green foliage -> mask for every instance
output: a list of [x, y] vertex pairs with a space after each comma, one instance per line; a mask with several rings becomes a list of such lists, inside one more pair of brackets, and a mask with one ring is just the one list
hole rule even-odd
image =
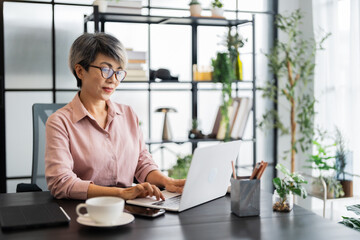
[[221, 107], [222, 121], [226, 124], [226, 128], [225, 141], [230, 140], [230, 130], [229, 117], [228, 110], [232, 103], [231, 92], [232, 94], [232, 84], [234, 77], [234, 73], [230, 59], [227, 53], [222, 53], [218, 52], [216, 59], [212, 59], [213, 73], [213, 81], [222, 83], [222, 98], [223, 102]]
[[[291, 134], [293, 138], [290, 149], [284, 152], [284, 158], [287, 158], [289, 153], [293, 154], [301, 149], [302, 153], [311, 147], [311, 140], [314, 132], [313, 119], [315, 114], [314, 105], [316, 101], [309, 86], [313, 79], [315, 65], [314, 62], [315, 54], [317, 50], [323, 49], [322, 44], [328, 38], [329, 34], [327, 34], [318, 41], [305, 39], [299, 27], [302, 23], [303, 14], [298, 9], [288, 16], [280, 15], [276, 15], [275, 27], [288, 38], [284, 42], [276, 41], [272, 50], [269, 54], [265, 54], [269, 61], [268, 65], [275, 78], [266, 82], [264, 87], [260, 88], [263, 92], [262, 96], [279, 105], [278, 99], [286, 99], [280, 103], [288, 111], [291, 118], [291, 110], [293, 110], [295, 118], [290, 124], [290, 128], [283, 123], [278, 112], [271, 109], [264, 114], [262, 120], [259, 125], [262, 129], [275, 128], [279, 130], [281, 135], [286, 135]], [[301, 138], [296, 138], [296, 132], [301, 132]], [[294, 128], [296, 131], [289, 131]]]
[[360, 204], [354, 204], [356, 205], [347, 206], [347, 210], [350, 211], [354, 212], [356, 215], [360, 215]]
[[239, 48], [242, 48], [247, 40], [248, 39], [244, 39], [243, 36], [236, 31], [233, 35], [232, 32], [232, 28], [229, 27], [228, 33], [224, 35], [222, 45], [225, 45], [223, 46], [227, 47], [231, 62], [233, 63], [237, 61], [237, 57], [239, 52]]
[[223, 84], [230, 85], [230, 89], [231, 87], [231, 83], [233, 82], [234, 76], [233, 69], [232, 69], [228, 53], [224, 53], [218, 52], [216, 58], [217, 59], [212, 59], [212, 65], [214, 69], [213, 72], [213, 81], [215, 82], [219, 82]]
[[170, 169], [169, 168], [168, 173], [169, 177], [171, 177], [177, 179], [182, 179], [186, 178], [190, 165], [192, 159], [192, 155], [191, 154], [183, 157], [179, 156], [177, 157], [177, 161], [175, 165]]
[[200, 5], [200, 3], [196, 0], [190, 0], [192, 1], [188, 4], [191, 5]]
[[211, 3], [212, 7], [214, 8], [218, 7], [216, 8], [222, 8], [223, 6], [222, 2], [219, 0], [213, 0]]
[[339, 180], [340, 176], [341, 174], [344, 181], [345, 179], [345, 167], [347, 163], [346, 162], [346, 153], [345, 140], [339, 128], [336, 127], [336, 142], [337, 146], [336, 151], [336, 161], [337, 177]]
[[305, 166], [305, 167], [319, 170], [320, 174], [320, 178], [330, 171], [328, 170], [334, 170], [336, 169], [334, 161], [335, 161], [335, 155], [331, 154], [336, 146], [336, 142], [330, 144], [326, 144], [322, 143], [326, 140], [328, 133], [319, 129], [316, 130], [317, 134], [316, 139], [312, 141], [313, 145], [317, 148], [316, 149], [314, 154], [309, 156], [309, 157], [310, 158], [305, 161], [312, 163], [311, 164], [310, 166]]
[[[238, 64], [239, 47], [240, 48], [242, 48], [247, 40], [248, 39], [244, 39], [243, 36], [236, 31], [232, 35], [232, 29], [233, 28], [229, 27], [228, 33], [224, 35], [222, 45], [225, 45], [223, 46], [227, 47], [230, 59], [231, 64], [232, 62], [233, 69], [236, 69], [236, 67]], [[235, 77], [238, 79], [240, 79], [239, 75]]]
[[198, 128], [199, 124], [198, 120], [195, 118], [193, 119], [192, 120], [192, 129], [195, 130]]
[[310, 156], [308, 160], [305, 161], [309, 162], [314, 163], [310, 166], [307, 167], [320, 170], [320, 175], [322, 175], [323, 171], [327, 171], [331, 169], [336, 169], [332, 160], [335, 159], [335, 156], [329, 156], [328, 153], [328, 149], [335, 146], [335, 144], [328, 145], [322, 146], [323, 145], [315, 140], [313, 140], [313, 143], [316, 147], [316, 153]]
[[344, 192], [341, 184], [334, 176], [330, 171], [332, 170], [336, 170], [335, 161], [336, 156], [331, 153], [335, 151], [335, 147], [338, 145], [335, 141], [330, 144], [324, 144], [328, 137], [328, 132], [317, 129], [317, 135], [316, 139], [312, 141], [314, 147], [315, 145], [316, 150], [314, 154], [309, 156], [310, 157], [306, 161], [312, 164], [309, 166], [305, 166], [306, 168], [310, 168], [319, 170], [319, 176], [317, 180], [312, 183], [321, 185], [323, 179], [327, 186], [328, 192], [334, 192], [334, 195], [336, 198], [344, 196]]
[[341, 184], [334, 176], [330, 176], [324, 177], [325, 176], [320, 176], [320, 177], [316, 179], [313, 183], [314, 184], [322, 186], [322, 182], [321, 179], [323, 179], [325, 181], [327, 188], [328, 193], [333, 193], [335, 198], [338, 198], [344, 196], [345, 194], [343, 190], [343, 188]]
[[280, 171], [285, 175], [283, 179], [282, 179], [278, 177], [273, 179], [273, 183], [281, 199], [286, 200], [286, 195], [290, 193], [291, 192], [294, 194], [304, 198], [304, 200], [307, 196], [307, 194], [306, 189], [301, 185], [303, 184], [307, 184], [307, 182], [304, 178], [304, 177], [297, 173], [292, 173], [281, 164], [280, 163], [276, 165], [276, 169]]
[[[348, 227], [352, 228], [358, 231], [360, 231], [360, 219], [358, 218], [346, 217], [342, 216], [343, 220], [339, 223], [343, 224]], [[355, 204], [357, 205], [348, 206], [347, 209], [349, 211], [351, 211], [358, 215], [360, 215], [360, 204]]]

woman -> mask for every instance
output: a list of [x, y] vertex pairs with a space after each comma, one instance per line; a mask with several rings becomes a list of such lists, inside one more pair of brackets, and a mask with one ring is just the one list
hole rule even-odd
[[[126, 199], [133, 199], [138, 197], [153, 196], [159, 200], [164, 198], [158, 187], [165, 187], [168, 191], [177, 192], [182, 192], [185, 180], [177, 180], [167, 177], [160, 172], [146, 148], [140, 128], [138, 118], [130, 106], [114, 103], [109, 98], [126, 75], [127, 54], [123, 46], [114, 36], [103, 33], [94, 34], [83, 34], [74, 41], [70, 51], [69, 66], [75, 77], [80, 90], [75, 96], [71, 102], [50, 116], [46, 124], [45, 174], [49, 190], [57, 198], [85, 199], [98, 196], [116, 196]], [[133, 187], [125, 188], [132, 185], [134, 177], [141, 183]]]

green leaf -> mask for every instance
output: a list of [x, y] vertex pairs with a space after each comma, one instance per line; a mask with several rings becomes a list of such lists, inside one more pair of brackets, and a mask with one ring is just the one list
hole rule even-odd
[[273, 183], [276, 189], [281, 189], [282, 187], [282, 183], [281, 179], [277, 177], [278, 178], [275, 178], [273, 179]]
[[283, 165], [279, 163], [276, 165], [276, 169], [277, 169], [286, 175], [290, 176], [290, 171], [283, 166]]
[[347, 206], [347, 210], [350, 211], [354, 212], [356, 215], [360, 215], [360, 204], [354, 204], [356, 205]]
[[360, 220], [355, 218], [347, 217], [342, 216], [343, 220], [343, 221], [339, 223], [345, 224], [344, 225], [354, 229], [360, 231]]

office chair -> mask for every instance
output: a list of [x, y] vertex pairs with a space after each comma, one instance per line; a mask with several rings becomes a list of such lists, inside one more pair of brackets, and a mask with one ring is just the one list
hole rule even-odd
[[18, 184], [17, 187], [16, 192], [42, 191], [48, 191], [45, 175], [45, 144], [46, 140], [45, 135], [45, 124], [49, 116], [57, 110], [67, 104], [34, 104], [32, 108], [33, 122], [33, 156], [32, 169], [31, 182], [30, 184], [22, 183]]

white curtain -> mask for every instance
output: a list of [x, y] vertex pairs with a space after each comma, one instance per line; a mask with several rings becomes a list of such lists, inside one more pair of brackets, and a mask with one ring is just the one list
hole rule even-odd
[[[319, 35], [319, 31], [328, 32], [332, 34], [325, 43], [325, 50], [318, 52], [316, 57], [315, 82], [315, 95], [318, 101], [316, 108], [317, 113], [315, 121], [315, 124], [333, 133], [335, 126], [339, 127], [346, 139], [349, 150], [353, 151], [353, 173], [360, 175], [360, 45], [360, 30], [359, 26], [360, 20], [360, 0], [313, 0], [313, 16], [315, 36]], [[360, 194], [360, 178], [354, 178], [354, 194]]]

